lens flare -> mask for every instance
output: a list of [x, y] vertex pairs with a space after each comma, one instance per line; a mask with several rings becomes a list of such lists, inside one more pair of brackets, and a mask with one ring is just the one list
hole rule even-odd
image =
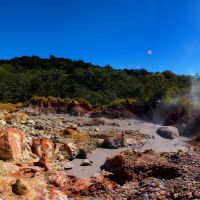
[[152, 55], [153, 53], [153, 52], [150, 48], [147, 52], [147, 55]]

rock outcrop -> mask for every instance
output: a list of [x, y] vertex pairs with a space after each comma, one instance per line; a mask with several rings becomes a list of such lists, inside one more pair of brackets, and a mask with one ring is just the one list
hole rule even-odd
[[17, 129], [13, 128], [8, 128], [0, 131], [0, 159], [7, 160], [11, 159], [18, 160], [22, 160], [22, 145], [24, 144], [26, 135], [21, 131]]
[[200, 165], [199, 163], [200, 155], [199, 153], [200, 149], [195, 143], [196, 151], [184, 152], [180, 151], [176, 153], [156, 153], [151, 150], [146, 151], [143, 153], [138, 152], [129, 150], [111, 158], [107, 159], [104, 167], [113, 174], [109, 177], [121, 185], [121, 186], [116, 189], [111, 191], [105, 195], [106, 194], [99, 193], [97, 194], [100, 199], [106, 196], [107, 199], [111, 199], [117, 197], [117, 199], [130, 199], [132, 200], [139, 199], [200, 199], [200, 188], [199, 169]]
[[38, 156], [40, 160], [36, 163], [40, 166], [42, 166], [46, 168], [46, 169], [50, 169], [54, 158], [55, 154], [58, 153], [59, 149], [58, 145], [53, 143], [52, 141], [44, 137], [40, 139], [38, 138], [33, 139], [32, 147], [33, 153], [34, 153]]

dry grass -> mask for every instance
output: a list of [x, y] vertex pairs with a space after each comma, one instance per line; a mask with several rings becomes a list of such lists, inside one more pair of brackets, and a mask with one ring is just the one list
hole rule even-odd
[[11, 104], [13, 103], [0, 103], [0, 110], [4, 110], [9, 111], [20, 108], [24, 107], [23, 106], [23, 104], [21, 103]]
[[127, 105], [133, 104], [137, 101], [136, 100], [131, 98], [127, 98], [125, 99], [117, 99], [112, 102], [111, 102], [110, 106], [114, 106]]
[[90, 136], [86, 134], [78, 132], [75, 130], [68, 128], [64, 130], [64, 135], [68, 138], [74, 141], [80, 142], [87, 141], [91, 140]]

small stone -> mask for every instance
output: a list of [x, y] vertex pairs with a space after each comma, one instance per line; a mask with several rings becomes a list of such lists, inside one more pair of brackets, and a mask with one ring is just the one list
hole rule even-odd
[[63, 126], [63, 124], [61, 121], [59, 122], [58, 123], [59, 126]]
[[96, 138], [97, 146], [100, 147], [101, 147], [104, 141], [104, 139], [102, 139], [98, 138], [97, 140]]
[[124, 139], [125, 139], [123, 134], [116, 134], [116, 135], [105, 139], [102, 144], [102, 147], [105, 148], [112, 149], [116, 149], [121, 148], [125, 146], [125, 142]]
[[138, 142], [132, 138], [126, 138], [124, 143], [126, 143], [123, 145], [128, 146], [132, 146]]
[[63, 147], [63, 151], [66, 151], [70, 160], [75, 159], [79, 152], [79, 150], [75, 144], [73, 143], [66, 143], [68, 144], [64, 144]]
[[86, 159], [82, 162], [81, 166], [90, 166], [94, 163], [90, 160]]
[[5, 126], [7, 125], [6, 121], [2, 120], [0, 120], [0, 126], [6, 127]]
[[69, 162], [68, 162], [64, 164], [64, 168], [65, 170], [69, 170], [73, 168], [74, 166]]
[[26, 182], [20, 179], [19, 180], [18, 179], [14, 185], [12, 185], [12, 189], [13, 193], [15, 193], [17, 195], [24, 195], [28, 193], [30, 189], [28, 188], [30, 187], [28, 187]]
[[27, 124], [30, 125], [35, 125], [35, 121], [31, 120], [28, 120]]
[[64, 160], [66, 158], [61, 154], [59, 155], [58, 155], [57, 159], [60, 161]]
[[74, 129], [72, 130], [77, 130], [77, 127], [79, 127], [75, 124], [68, 122], [67, 124], [67, 128]]

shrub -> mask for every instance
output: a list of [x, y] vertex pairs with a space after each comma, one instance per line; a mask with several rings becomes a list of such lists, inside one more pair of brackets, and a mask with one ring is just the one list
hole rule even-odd
[[135, 103], [137, 101], [135, 99], [131, 98], [128, 98], [124, 99], [115, 99], [114, 102], [113, 100], [109, 106], [115, 106], [126, 105], [130, 105]]

